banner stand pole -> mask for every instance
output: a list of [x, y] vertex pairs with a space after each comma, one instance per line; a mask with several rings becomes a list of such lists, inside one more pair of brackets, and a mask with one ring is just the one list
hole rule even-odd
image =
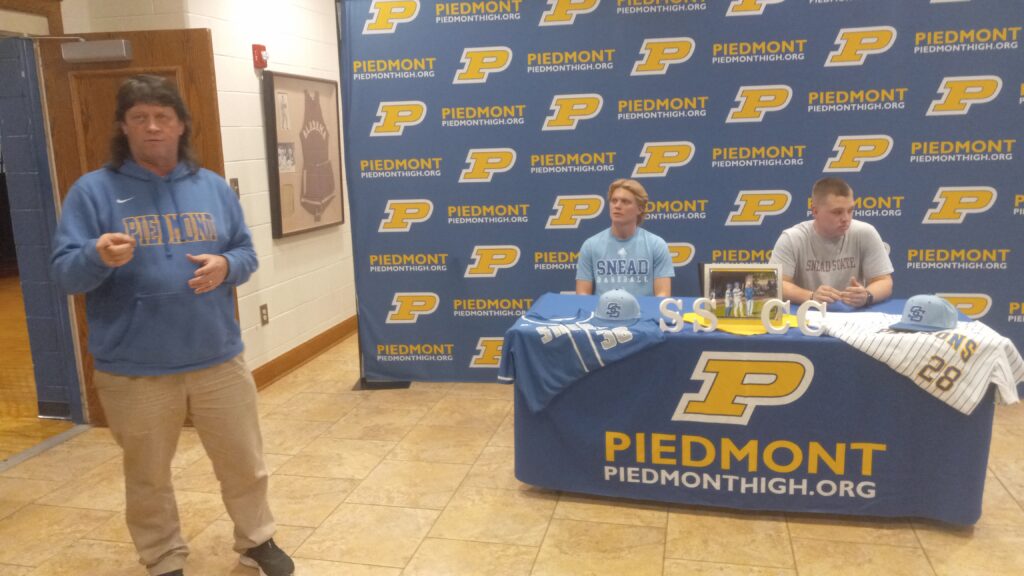
[[[411, 386], [411, 381], [398, 381], [368, 380], [365, 376], [363, 356], [362, 334], [357, 323], [357, 351], [359, 362], [359, 377], [353, 386], [353, 390], [407, 389]], [[339, 52], [339, 58], [341, 62], [345, 61], [341, 53], [348, 40], [347, 35], [343, 36], [345, 10], [343, 4], [343, 0], [336, 0], [335, 7], [337, 22], [337, 28]], [[343, 114], [347, 115], [349, 98], [342, 99], [344, 106]], [[355, 299], [358, 320], [359, 300], [357, 292]], [[345, 189], [350, 189], [346, 178]], [[348, 176], [348, 169], [343, 173]]]
[[355, 390], [373, 390], [396, 389], [409, 389], [411, 382], [409, 381], [372, 381], [368, 380], [364, 377], [360, 377], [357, 381], [352, 389]]
[[[373, 390], [396, 389], [410, 389], [411, 381], [373, 380], [368, 380], [365, 376], [363, 358], [363, 350], [361, 333], [357, 325], [357, 344], [360, 376], [351, 390]], [[358, 310], [358, 295], [357, 298], [356, 296]]]

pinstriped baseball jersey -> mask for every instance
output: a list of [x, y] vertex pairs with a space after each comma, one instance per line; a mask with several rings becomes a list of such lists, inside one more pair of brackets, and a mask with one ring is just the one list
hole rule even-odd
[[937, 398], [965, 414], [971, 414], [986, 393], [990, 384], [995, 385], [999, 393], [998, 397], [1004, 404], [1018, 403], [1017, 383], [1024, 381], [1024, 361], [1011, 341], [1001, 336], [981, 322], [959, 322], [955, 329], [932, 332], [898, 332], [887, 328], [892, 324], [899, 321], [902, 316], [880, 313], [856, 313], [828, 316], [823, 324], [826, 334], [840, 339], [877, 360], [883, 362]]
[[602, 326], [592, 312], [581, 311], [573, 318], [548, 318], [531, 314], [521, 317], [505, 335], [498, 375], [499, 380], [505, 382], [517, 382], [531, 412], [538, 412], [548, 405], [555, 396], [585, 375], [663, 341], [665, 337], [655, 319], [645, 318], [623, 326]]

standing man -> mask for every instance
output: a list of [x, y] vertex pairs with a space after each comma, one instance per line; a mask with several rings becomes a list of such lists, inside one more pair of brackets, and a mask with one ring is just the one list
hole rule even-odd
[[660, 237], [641, 228], [647, 210], [648, 194], [639, 182], [629, 179], [618, 179], [611, 183], [607, 194], [611, 227], [585, 240], [577, 261], [576, 294], [601, 294], [609, 290], [621, 288], [636, 296], [652, 296], [666, 297], [671, 295], [671, 279], [675, 274], [667, 244]]
[[754, 294], [753, 277], [748, 275], [744, 287], [744, 292], [746, 307], [746, 317], [754, 317]]
[[289, 576], [295, 571], [293, 562], [272, 540], [276, 527], [267, 502], [268, 474], [264, 463], [255, 384], [241, 354], [243, 346], [235, 314], [233, 288], [245, 282], [257, 267], [257, 259], [238, 199], [221, 177], [196, 165], [190, 145], [191, 117], [175, 85], [163, 77], [142, 75], [125, 80], [118, 92], [110, 163], [78, 180], [67, 194], [50, 265], [54, 280], [68, 292], [86, 294], [90, 349], [95, 361], [94, 381], [113, 436], [123, 449], [126, 496], [126, 522], [141, 560], [151, 575], [182, 575], [189, 549], [181, 534], [170, 468], [183, 422], [189, 415], [212, 462], [227, 510], [235, 525], [235, 544], [242, 564], [259, 568], [267, 576]]
[[856, 309], [883, 301], [891, 296], [893, 287], [892, 273], [894, 269], [878, 232], [872, 225], [853, 219], [854, 200], [852, 188], [841, 178], [828, 177], [817, 180], [812, 189], [812, 220], [803, 222], [784, 231], [776, 243], [769, 263], [782, 265], [783, 298], [798, 304], [808, 300], [829, 303], [841, 302]]

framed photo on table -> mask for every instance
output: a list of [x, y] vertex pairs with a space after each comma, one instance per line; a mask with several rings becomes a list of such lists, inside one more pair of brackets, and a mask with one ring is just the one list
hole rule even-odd
[[263, 71], [262, 90], [273, 238], [279, 238], [343, 223], [343, 178], [341, 158], [338, 84], [333, 81], [273, 72]]
[[704, 264], [703, 269], [703, 297], [710, 299], [716, 316], [721, 319], [759, 318], [764, 303], [771, 299], [782, 299], [781, 267], [776, 265], [762, 264]]

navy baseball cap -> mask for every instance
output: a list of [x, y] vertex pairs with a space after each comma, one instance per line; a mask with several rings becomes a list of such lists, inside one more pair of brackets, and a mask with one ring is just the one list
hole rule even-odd
[[596, 318], [606, 324], [620, 325], [633, 322], [641, 316], [640, 306], [635, 296], [623, 289], [614, 289], [601, 294], [594, 312]]
[[926, 294], [913, 296], [905, 302], [901, 321], [890, 326], [894, 330], [920, 332], [933, 332], [957, 328], [958, 312], [952, 304], [939, 296]]

